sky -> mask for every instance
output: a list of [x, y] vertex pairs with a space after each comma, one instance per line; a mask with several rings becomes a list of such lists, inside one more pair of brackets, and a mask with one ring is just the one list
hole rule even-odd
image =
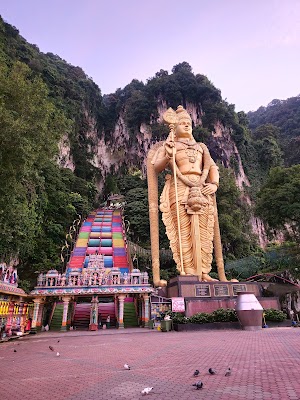
[[101, 89], [102, 94], [112, 93], [118, 88], [122, 88], [135, 79], [145, 82], [161, 69], [171, 72], [173, 66], [184, 61], [190, 64], [195, 74], [199, 73], [205, 75], [222, 93], [223, 98], [236, 105], [236, 111], [250, 111], [266, 105], [274, 99], [286, 99], [300, 94], [300, 0], [198, 0], [103, 0], [0, 0], [0, 14], [5, 21], [16, 27], [27, 41], [38, 46], [41, 51], [54, 53], [73, 65], [81, 67]]

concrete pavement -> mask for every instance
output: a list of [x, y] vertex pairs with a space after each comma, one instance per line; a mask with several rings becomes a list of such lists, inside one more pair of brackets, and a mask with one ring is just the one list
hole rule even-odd
[[[141, 399], [145, 397], [141, 393], [142, 389], [149, 386], [155, 387], [148, 397], [152, 400], [158, 399], [175, 400], [196, 399], [217, 400], [288, 399], [295, 400], [300, 399], [300, 328], [280, 328], [266, 329], [257, 332], [237, 331], [162, 332], [138, 328], [130, 330], [111, 330], [95, 332], [49, 332], [32, 335], [20, 340], [0, 344], [0, 400], [60, 400]], [[203, 389], [197, 390], [191, 385], [201, 379], [204, 385]], [[207, 373], [210, 367], [217, 369], [217, 375], [212, 376]], [[225, 372], [228, 367], [232, 367], [232, 375], [225, 378]], [[198, 379], [192, 376], [195, 369], [201, 370]], [[130, 364], [132, 368], [129, 372], [123, 368], [124, 363]], [[55, 349], [54, 353], [49, 349], [49, 345]], [[57, 350], [61, 356], [56, 356]]]

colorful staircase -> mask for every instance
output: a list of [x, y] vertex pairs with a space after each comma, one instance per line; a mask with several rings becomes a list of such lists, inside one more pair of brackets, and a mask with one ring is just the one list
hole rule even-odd
[[123, 318], [125, 328], [132, 327], [138, 327], [138, 320], [134, 302], [132, 298], [126, 298], [124, 302], [124, 320]]
[[[77, 303], [75, 307], [75, 311], [73, 320], [73, 324], [76, 329], [85, 329], [89, 327], [90, 317], [91, 303]], [[101, 319], [102, 326], [106, 321], [109, 314], [110, 316], [110, 326], [116, 327], [115, 304], [111, 300], [110, 302], [100, 303], [98, 305], [98, 321]]]
[[110, 327], [115, 327], [116, 325], [115, 306], [114, 302], [109, 302], [107, 303], [99, 303], [98, 306], [98, 321], [99, 321], [101, 316], [101, 318], [102, 326], [105, 322], [106, 323], [107, 316], [110, 315]]
[[60, 330], [62, 325], [63, 307], [64, 307], [63, 303], [54, 303], [53, 308], [54, 306], [54, 309], [51, 320], [49, 328], [51, 329], [49, 330]]
[[75, 311], [73, 321], [73, 325], [75, 329], [85, 329], [89, 327], [90, 319], [90, 317], [91, 303], [77, 303], [75, 307]]
[[81, 272], [83, 268], [88, 266], [91, 255], [103, 255], [104, 267], [109, 269], [113, 268], [119, 268], [122, 273], [129, 272], [129, 267], [127, 255], [127, 247], [125, 241], [125, 233], [122, 220], [121, 210], [115, 210], [99, 209], [89, 215], [83, 223], [78, 235], [78, 237], [67, 268], [67, 273], [76, 271]]

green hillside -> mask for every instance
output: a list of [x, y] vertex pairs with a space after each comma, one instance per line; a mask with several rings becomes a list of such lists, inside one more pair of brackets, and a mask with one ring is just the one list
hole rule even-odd
[[260, 129], [260, 131], [270, 124], [277, 128], [276, 133], [278, 140], [283, 151], [285, 164], [287, 166], [291, 166], [300, 163], [300, 95], [284, 100], [274, 100], [266, 107], [261, 107], [256, 111], [247, 113], [250, 124], [250, 128], [255, 131]]

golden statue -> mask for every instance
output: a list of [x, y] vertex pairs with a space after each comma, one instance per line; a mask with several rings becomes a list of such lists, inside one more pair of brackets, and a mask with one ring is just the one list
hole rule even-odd
[[157, 143], [149, 150], [147, 164], [151, 245], [153, 276], [155, 286], [166, 286], [167, 282], [160, 279], [159, 252], [158, 199], [157, 174], [166, 169], [170, 169], [172, 173], [167, 175], [165, 185], [160, 198], [160, 209], [172, 252], [174, 260], [181, 275], [197, 275], [200, 281], [210, 281], [214, 280], [209, 275], [211, 268], [213, 247], [215, 251], [215, 256], [218, 269], [218, 276], [221, 281], [227, 281], [224, 270], [215, 194], [219, 185], [219, 171], [205, 144], [196, 142], [192, 134], [192, 119], [182, 106], [178, 106], [176, 112], [170, 107], [163, 116], [165, 122], [169, 124], [170, 133], [166, 141]]

